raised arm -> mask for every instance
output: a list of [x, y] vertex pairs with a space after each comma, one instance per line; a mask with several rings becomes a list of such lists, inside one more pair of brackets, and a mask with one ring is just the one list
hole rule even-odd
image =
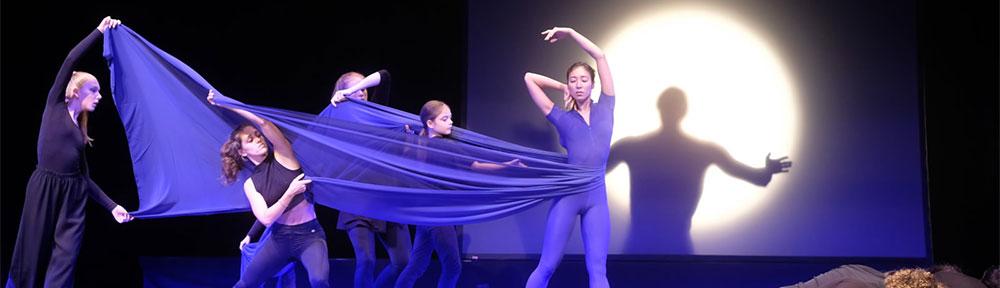
[[547, 36], [543, 39], [552, 43], [568, 36], [573, 38], [596, 62], [598, 75], [600, 79], [602, 91], [605, 95], [611, 96], [615, 95], [612, 75], [606, 58], [604, 53], [599, 47], [584, 36], [571, 28], [561, 27], [554, 27], [541, 33]]
[[260, 128], [261, 133], [273, 144], [274, 148], [275, 159], [285, 167], [292, 170], [296, 170], [301, 167], [294, 155], [292, 147], [290, 143], [280, 130], [272, 122], [262, 118], [246, 110], [219, 104], [214, 101], [214, 91], [210, 90], [206, 99], [213, 105], [226, 108], [236, 113], [245, 118]]
[[79, 59], [101, 36], [106, 29], [115, 27], [122, 22], [109, 16], [103, 19], [95, 30], [94, 30], [71, 50], [63, 62], [52, 86], [48, 94], [47, 103], [59, 103], [64, 101], [65, 91], [68, 82], [73, 73]]
[[269, 226], [277, 220], [290, 204], [293, 197], [304, 192], [311, 180], [301, 180], [306, 174], [301, 174], [292, 181], [287, 189], [274, 205], [268, 206], [263, 196], [256, 189], [252, 179], [247, 179], [244, 185], [244, 191], [251, 205], [251, 209], [258, 221], [265, 226]]
[[560, 82], [545, 76], [529, 72], [527, 72], [524, 77], [525, 83], [529, 93], [532, 99], [544, 115], [548, 115], [553, 108], [554, 104], [545, 93], [543, 89], [548, 88], [553, 89], [557, 89], [565, 93], [566, 85]]
[[378, 84], [374, 88], [374, 94], [369, 96], [369, 101], [373, 101], [380, 104], [385, 106], [389, 106], [390, 102], [391, 82], [392, 82], [391, 75], [388, 70], [382, 69], [375, 73], [379, 74], [380, 80]]
[[[389, 76], [388, 71], [384, 70], [380, 70], [367, 76], [356, 84], [343, 90], [335, 91], [330, 103], [336, 107], [338, 103], [346, 101], [348, 97], [357, 97], [356, 95], [362, 90], [380, 85], [382, 81], [383, 75]], [[387, 88], [385, 93], [388, 93]], [[388, 95], [383, 96], [388, 98]], [[380, 94], [379, 97], [383, 97]]]

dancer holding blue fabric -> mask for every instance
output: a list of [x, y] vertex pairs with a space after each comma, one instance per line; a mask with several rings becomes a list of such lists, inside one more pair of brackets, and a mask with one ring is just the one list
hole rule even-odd
[[38, 164], [27, 185], [23, 211], [11, 263], [7, 287], [73, 287], [75, 264], [83, 238], [86, 200], [88, 195], [110, 211], [115, 220], [121, 223], [132, 220], [132, 216], [121, 206], [112, 201], [90, 178], [85, 148], [92, 140], [87, 133], [88, 113], [93, 112], [102, 97], [97, 79], [89, 73], [73, 71], [80, 57], [108, 29], [120, 25], [121, 21], [107, 17], [102, 20], [97, 28], [71, 50], [64, 61], [49, 92], [42, 118], [37, 147]]
[[[404, 224], [386, 221], [340, 211], [338, 218], [337, 229], [346, 231], [353, 246], [356, 258], [356, 267], [354, 281], [354, 287], [362, 288], [373, 287], [392, 287], [410, 260], [411, 246], [408, 225]], [[384, 105], [388, 104], [391, 85], [391, 76], [387, 70], [381, 70], [366, 77], [356, 72], [349, 72], [342, 75], [336, 82], [331, 102], [334, 107], [348, 97], [360, 100], [369, 101], [368, 88], [376, 87], [375, 95], [376, 101]], [[383, 269], [377, 278], [374, 277], [375, 261], [375, 241], [376, 237], [386, 249], [390, 258], [390, 265]]]
[[[568, 68], [566, 84], [544, 76], [528, 72], [524, 78], [530, 97], [558, 131], [561, 145], [566, 149], [569, 164], [605, 168], [608, 157], [613, 126], [613, 112], [615, 104], [615, 95], [611, 72], [603, 51], [596, 45], [572, 28], [555, 27], [542, 32], [545, 41], [554, 42], [567, 37], [572, 38], [592, 57], [596, 60], [597, 72], [601, 82], [601, 96], [596, 104], [590, 97], [593, 87], [594, 69], [582, 62], [575, 63]], [[578, 216], [580, 220], [590, 287], [610, 287], [606, 275], [606, 261], [609, 242], [610, 221], [605, 184], [601, 183], [599, 187], [583, 193], [557, 198], [553, 201], [548, 216], [541, 257], [538, 265], [528, 279], [526, 287], [545, 287], [561, 261], [566, 243]], [[554, 109], [554, 104], [544, 92], [544, 88], [563, 90], [566, 108], [571, 110]]]
[[[274, 122], [288, 138], [293, 138], [300, 165], [315, 178], [310, 186], [317, 204], [381, 219], [434, 226], [487, 221], [508, 216], [550, 199], [590, 191], [601, 185], [604, 168], [565, 164], [567, 156], [517, 145], [455, 127], [453, 132], [466, 146], [467, 158], [498, 163], [516, 158], [526, 161], [533, 168], [507, 169], [488, 174], [457, 167], [451, 163], [428, 164], [435, 170], [415, 170], [391, 164], [408, 160], [400, 157], [400, 152], [413, 145], [404, 141], [415, 137], [389, 130], [402, 130], [402, 124], [419, 125], [419, 116], [357, 100], [324, 110], [325, 116], [244, 104], [217, 94], [216, 101], [221, 104], [246, 110]], [[207, 109], [204, 92], [211, 86], [191, 68], [153, 45], [126, 27], [120, 27], [107, 36], [105, 55], [113, 69], [112, 80], [116, 103], [130, 103], [120, 115], [128, 137], [137, 182], [141, 199], [139, 209], [148, 217], [167, 217], [245, 211], [248, 203], [234, 184], [224, 190], [231, 192], [208, 195], [200, 192], [206, 187], [217, 185], [217, 177], [204, 177], [218, 172], [218, 154], [211, 150], [191, 151], [190, 143], [198, 143], [200, 148], [222, 144], [239, 121], [234, 114]], [[149, 129], [151, 124], [211, 133], [190, 133], [176, 138], [176, 129]], [[338, 169], [346, 166], [359, 175], [339, 175]], [[466, 192], [474, 190], [488, 190], [496, 197]], [[419, 165], [415, 159], [409, 159], [406, 165]], [[363, 126], [342, 123], [348, 119]]]
[[[413, 253], [410, 258], [410, 262], [397, 281], [395, 288], [408, 288], [413, 287], [417, 279], [423, 275], [429, 264], [432, 252], [437, 251], [439, 260], [441, 264], [441, 273], [437, 287], [456, 287], [462, 268], [458, 241], [460, 233], [455, 225], [434, 226], [416, 225], [417, 232], [413, 246]], [[420, 136], [434, 139], [438, 140], [456, 141], [451, 138], [453, 122], [450, 107], [443, 102], [436, 100], [431, 100], [424, 104], [419, 114], [423, 127]], [[495, 170], [513, 166], [525, 166], [518, 158], [502, 163], [495, 163], [472, 161], [471, 168], [482, 170]], [[424, 151], [417, 151], [417, 159], [427, 162], [428, 157]], [[470, 165], [467, 160], [455, 159], [454, 163], [460, 167]]]
[[[329, 263], [325, 233], [317, 220], [311, 193], [306, 191], [311, 180], [303, 180], [304, 175], [290, 143], [273, 123], [245, 110], [216, 104], [214, 100], [214, 94], [210, 89], [207, 99], [211, 104], [227, 108], [250, 121], [261, 129], [245, 123], [235, 129], [221, 149], [224, 181], [228, 184], [234, 182], [247, 161], [254, 165], [253, 174], [244, 183], [244, 191], [254, 214], [260, 223], [266, 226], [272, 226], [271, 235], [252, 259], [235, 287], [257, 287], [285, 266], [291, 258], [300, 261], [306, 269], [312, 287], [329, 287]], [[269, 150], [268, 141], [273, 145], [273, 153]]]
[[[457, 231], [454, 225], [440, 226], [431, 226], [417, 225], [413, 252], [410, 258], [410, 262], [400, 276], [396, 283], [395, 288], [411, 288], [416, 281], [427, 269], [432, 254], [436, 249], [441, 265], [441, 274], [437, 287], [456, 287], [462, 266], [459, 252]], [[424, 104], [419, 115], [424, 128], [419, 135], [430, 138], [439, 138], [444, 139], [450, 135], [453, 122], [450, 108], [444, 102], [433, 100]]]

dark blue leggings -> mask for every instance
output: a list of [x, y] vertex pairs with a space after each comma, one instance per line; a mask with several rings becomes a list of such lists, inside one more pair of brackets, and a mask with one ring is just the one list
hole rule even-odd
[[[367, 226], [358, 226], [348, 230], [348, 234], [354, 248], [356, 259], [356, 268], [354, 280], [354, 288], [369, 288], [374, 287], [378, 288], [391, 287], [396, 283], [397, 279], [409, 261], [411, 246], [408, 225], [390, 222], [386, 222], [386, 229], [385, 233], [377, 233]], [[385, 267], [373, 283], [376, 256], [374, 243], [376, 238], [384, 245], [390, 258], [390, 265]]]
[[437, 287], [456, 287], [462, 268], [458, 244], [458, 236], [455, 226], [418, 226], [413, 246], [413, 251], [409, 263], [396, 282], [396, 288], [409, 288], [413, 286], [417, 279], [423, 275], [429, 264], [432, 252], [437, 251], [442, 270]]
[[257, 287], [282, 269], [291, 261], [296, 260], [301, 262], [306, 269], [312, 287], [329, 287], [329, 263], [325, 233], [317, 220], [313, 219], [312, 221], [296, 225], [285, 225], [278, 223], [272, 224], [270, 238], [265, 241], [261, 248], [250, 262], [242, 275], [240, 281], [233, 287]]

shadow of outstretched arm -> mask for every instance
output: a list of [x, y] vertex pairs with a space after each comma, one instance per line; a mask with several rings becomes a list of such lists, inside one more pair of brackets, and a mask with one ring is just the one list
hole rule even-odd
[[759, 168], [751, 167], [734, 159], [725, 149], [713, 143], [712, 148], [714, 162], [721, 170], [729, 175], [746, 181], [762, 187], [767, 186], [771, 180], [773, 174], [789, 172], [792, 163], [786, 156], [775, 159], [770, 158], [770, 152], [765, 158], [765, 167]]

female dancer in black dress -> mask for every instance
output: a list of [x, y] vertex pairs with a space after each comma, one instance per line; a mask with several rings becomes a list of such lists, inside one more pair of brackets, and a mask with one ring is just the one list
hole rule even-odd
[[38, 164], [27, 185], [23, 210], [6, 287], [69, 287], [73, 286], [74, 268], [83, 237], [86, 199], [88, 195], [110, 211], [118, 223], [129, 222], [132, 218], [125, 209], [110, 199], [90, 178], [84, 149], [93, 139], [89, 138], [87, 132], [88, 113], [94, 111], [101, 97], [100, 86], [96, 78], [89, 73], [73, 71], [80, 57], [107, 29], [116, 27], [121, 21], [107, 17], [89, 35], [72, 49], [64, 61], [48, 94], [39, 134], [37, 149]]

